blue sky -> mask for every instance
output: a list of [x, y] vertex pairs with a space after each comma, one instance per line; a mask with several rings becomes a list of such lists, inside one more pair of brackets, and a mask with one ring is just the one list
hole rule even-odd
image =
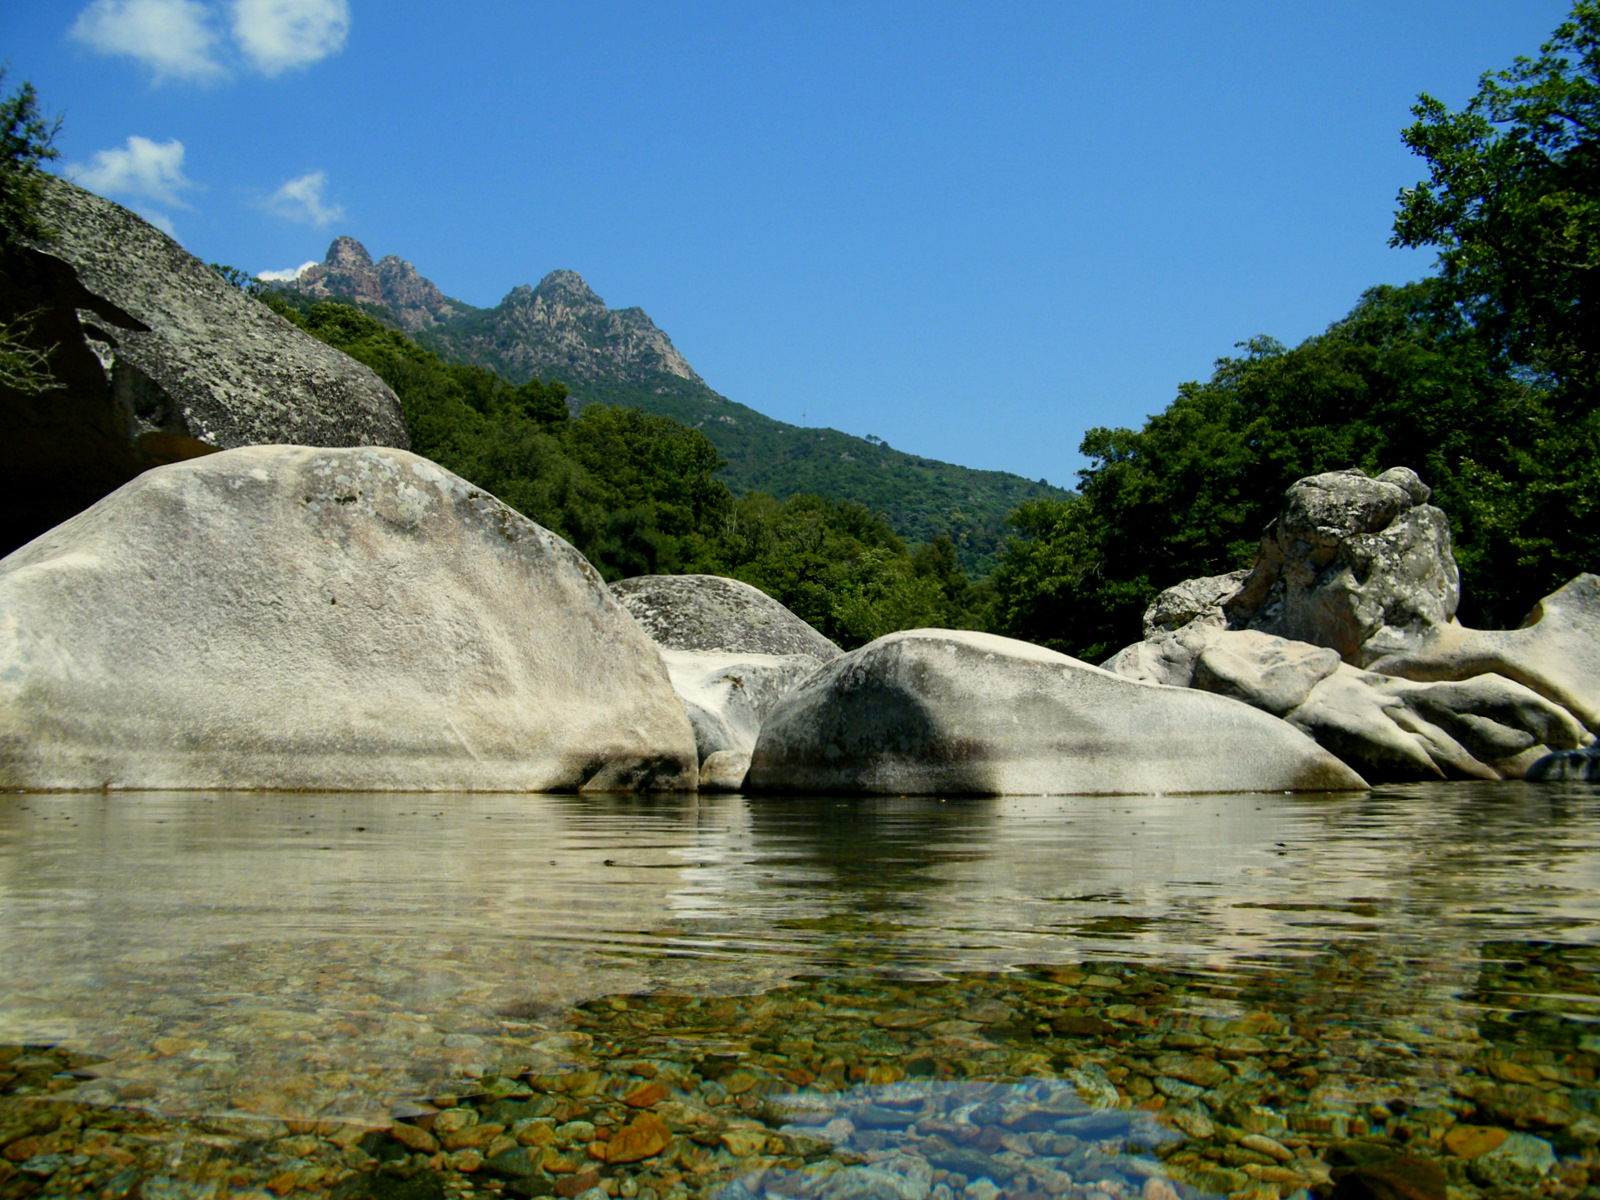
[[778, 418], [879, 436], [912, 453], [1072, 484], [1086, 427], [1138, 424], [1240, 341], [1262, 332], [1294, 344], [1346, 313], [1366, 286], [1426, 275], [1432, 254], [1386, 248], [1395, 194], [1426, 173], [1398, 140], [1418, 91], [1461, 105], [1482, 73], [1536, 50], [1569, 8], [1565, 0], [1398, 0], [1312, 4], [1274, 0], [1026, 4], [866, 3], [373, 3], [367, 0], [76, 0], [3, 6], [0, 33], [10, 87], [31, 80], [47, 110], [65, 115], [60, 170], [163, 223], [194, 254], [258, 272], [320, 259], [337, 233], [408, 259], [449, 294], [482, 306], [558, 267], [577, 270], [611, 306], [643, 306], [714, 389]]

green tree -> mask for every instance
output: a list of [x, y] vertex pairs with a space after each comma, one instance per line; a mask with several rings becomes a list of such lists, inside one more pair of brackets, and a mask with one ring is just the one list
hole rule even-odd
[[1453, 299], [1516, 365], [1560, 382], [1570, 407], [1593, 408], [1600, 374], [1600, 313], [1595, 305], [1600, 282], [1600, 1], [1579, 0], [1536, 59], [1520, 57], [1506, 70], [1485, 74], [1473, 99], [1458, 113], [1424, 93], [1412, 111], [1418, 120], [1402, 133], [1407, 146], [1428, 161], [1431, 178], [1401, 192], [1391, 245], [1439, 247], [1440, 273]]
[[[51, 233], [40, 213], [44, 187], [42, 164], [60, 157], [54, 144], [62, 125], [62, 117], [48, 118], [39, 111], [35, 89], [25, 81], [15, 92], [0, 101], [0, 238], [8, 248], [20, 239], [42, 239]], [[0, 83], [4, 82], [5, 70], [0, 68]]]
[[[0, 255], [20, 254], [24, 242], [48, 238], [51, 232], [41, 213], [44, 183], [41, 165], [60, 156], [54, 144], [62, 123], [61, 118], [47, 118], [40, 112], [33, 86], [25, 81], [15, 92], [0, 101]], [[56, 347], [37, 345], [33, 335], [38, 312], [24, 312], [0, 324], [0, 386], [29, 395], [43, 394], [60, 386], [48, 363]], [[0, 83], [4, 82], [5, 70], [0, 68]]]

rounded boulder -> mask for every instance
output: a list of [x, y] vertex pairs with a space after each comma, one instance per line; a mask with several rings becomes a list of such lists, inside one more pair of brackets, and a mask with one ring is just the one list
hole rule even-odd
[[402, 450], [261, 446], [237, 449], [151, 470], [0, 562], [0, 787], [18, 789], [661, 790], [694, 789], [698, 761], [692, 732], [653, 644], [613, 598], [598, 574], [569, 544], [438, 465]]

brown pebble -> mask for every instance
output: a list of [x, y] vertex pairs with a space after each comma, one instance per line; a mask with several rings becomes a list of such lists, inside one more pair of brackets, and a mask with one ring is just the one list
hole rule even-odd
[[388, 1129], [389, 1135], [413, 1152], [431, 1155], [439, 1150], [439, 1143], [433, 1135], [420, 1127], [401, 1122], [397, 1122]]
[[606, 1160], [611, 1163], [623, 1163], [639, 1161], [662, 1152], [670, 1144], [672, 1136], [669, 1128], [660, 1117], [650, 1112], [643, 1112], [627, 1125], [615, 1131], [610, 1141], [606, 1144]]
[[1376, 1164], [1358, 1168], [1341, 1178], [1332, 1195], [1332, 1200], [1447, 1200], [1447, 1182], [1443, 1169], [1431, 1161], [1407, 1155]]
[[1476, 1158], [1497, 1148], [1507, 1140], [1508, 1132], [1503, 1128], [1459, 1125], [1452, 1128], [1445, 1134], [1444, 1141], [1445, 1147], [1451, 1154], [1464, 1159]]
[[598, 1171], [589, 1171], [564, 1177], [555, 1181], [554, 1188], [555, 1194], [567, 1200], [599, 1184], [601, 1177]]
[[649, 1108], [667, 1098], [670, 1093], [666, 1085], [659, 1082], [652, 1082], [633, 1089], [622, 1097], [622, 1103], [632, 1108], [639, 1109]]

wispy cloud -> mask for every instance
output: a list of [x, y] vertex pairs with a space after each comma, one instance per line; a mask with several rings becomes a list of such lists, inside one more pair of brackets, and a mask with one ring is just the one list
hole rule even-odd
[[226, 73], [214, 54], [218, 38], [210, 26], [211, 12], [196, 0], [96, 0], [81, 11], [70, 31], [71, 36], [103, 54], [130, 56], [149, 68], [158, 82], [171, 78], [202, 82], [218, 80]]
[[[206, 83], [226, 79], [233, 69], [246, 69], [270, 76], [311, 65], [344, 49], [351, 22], [348, 0], [232, 0], [225, 6], [200, 0], [94, 0], [78, 14], [69, 35], [100, 53], [130, 57], [148, 67], [156, 83], [172, 79]], [[225, 27], [232, 43], [218, 31]]]
[[293, 68], [304, 67], [340, 51], [344, 47], [350, 24], [348, 0], [234, 0], [232, 28], [235, 41], [249, 62], [261, 73], [272, 76]]
[[342, 219], [346, 213], [341, 205], [327, 203], [323, 197], [327, 182], [325, 171], [318, 170], [286, 182], [266, 201], [265, 207], [269, 212], [295, 222], [321, 227]]
[[298, 279], [309, 269], [317, 265], [316, 260], [310, 260], [295, 268], [262, 271], [257, 274], [257, 278], [263, 281], [278, 282], [288, 282]]
[[89, 164], [68, 163], [64, 168], [63, 174], [89, 189], [102, 194], [150, 200], [180, 208], [188, 208], [179, 194], [195, 185], [183, 174], [185, 150], [183, 143], [174, 139], [161, 144], [136, 135], [129, 137], [124, 148], [97, 151]]

